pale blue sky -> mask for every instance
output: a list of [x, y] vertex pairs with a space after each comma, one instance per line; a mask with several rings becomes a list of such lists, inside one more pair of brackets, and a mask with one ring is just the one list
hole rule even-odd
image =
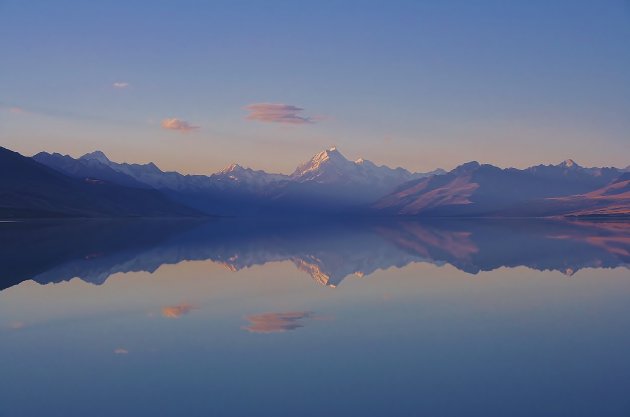
[[[0, 0], [0, 144], [28, 155], [44, 150], [78, 155], [99, 148], [118, 161], [155, 162], [163, 168], [208, 174], [232, 162], [273, 171], [287, 172], [319, 150], [335, 144], [349, 158], [365, 157], [376, 162], [418, 170], [453, 167], [470, 159], [519, 168], [537, 163], [557, 163], [569, 157], [584, 165], [630, 165], [630, 4], [626, 1], [291, 1], [28, 1]], [[303, 108], [303, 112], [269, 112], [247, 119], [246, 106], [257, 103], [279, 103]], [[177, 118], [179, 130], [162, 128], [163, 119]], [[199, 128], [184, 132], [185, 122]], [[299, 116], [313, 123], [300, 123]], [[128, 83], [123, 89], [113, 83]]]

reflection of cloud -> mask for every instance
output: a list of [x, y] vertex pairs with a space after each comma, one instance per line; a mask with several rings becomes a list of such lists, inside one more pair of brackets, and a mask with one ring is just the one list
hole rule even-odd
[[619, 256], [622, 258], [630, 258], [630, 224], [623, 222], [594, 224], [598, 227], [593, 227], [594, 225], [587, 222], [576, 221], [571, 224], [576, 227], [562, 234], [558, 234], [548, 235], [547, 237], [553, 239], [560, 239], [574, 241], [580, 241], [602, 249], [611, 254]]
[[129, 85], [129, 83], [125, 82], [114, 82], [112, 85], [114, 88], [121, 89], [127, 88]]
[[187, 304], [183, 304], [181, 305], [169, 306], [162, 308], [162, 316], [168, 318], [178, 318], [189, 313], [195, 308], [191, 305]]
[[26, 324], [23, 322], [19, 321], [15, 321], [10, 323], [9, 323], [8, 327], [13, 330], [16, 330], [24, 328]]
[[313, 118], [299, 115], [304, 109], [293, 105], [277, 103], [253, 103], [244, 108], [251, 113], [246, 118], [249, 120], [274, 123], [293, 124], [305, 124], [316, 123]]
[[271, 333], [284, 332], [290, 330], [294, 330], [303, 326], [300, 320], [313, 317], [313, 312], [286, 312], [284, 313], [264, 313], [256, 315], [246, 316], [245, 318], [250, 322], [249, 326], [243, 327], [244, 330], [255, 333]]
[[162, 128], [170, 130], [174, 130], [184, 132], [188, 132], [197, 130], [201, 127], [192, 125], [188, 122], [177, 118], [167, 118], [162, 120], [161, 124]]
[[129, 353], [130, 352], [126, 349], [122, 348], [118, 348], [114, 350], [114, 354], [119, 355], [125, 355]]

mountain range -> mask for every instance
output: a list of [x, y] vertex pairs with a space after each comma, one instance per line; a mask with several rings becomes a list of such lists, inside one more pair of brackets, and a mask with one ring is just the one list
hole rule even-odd
[[2, 217], [42, 217], [59, 216], [82, 217], [170, 217], [215, 215], [224, 216], [246, 216], [355, 215], [380, 216], [461, 217], [630, 216], [630, 177], [627, 169], [583, 167], [569, 159], [557, 165], [539, 165], [524, 169], [505, 168], [470, 161], [448, 172], [443, 170], [421, 173], [378, 165], [364, 159], [348, 160], [334, 146], [319, 153], [300, 165], [290, 175], [269, 173], [233, 164], [212, 175], [186, 175], [176, 172], [165, 172], [153, 163], [139, 164], [113, 162], [103, 152], [95, 151], [76, 158], [56, 153], [41, 152], [30, 158], [0, 147], [0, 212]]
[[100, 151], [89, 153], [76, 159], [56, 153], [51, 154], [42, 152], [34, 156], [34, 160], [66, 175], [81, 179], [99, 179], [120, 185], [154, 189], [164, 194], [174, 201], [208, 214], [229, 215], [249, 215], [253, 214], [278, 215], [294, 214], [349, 213], [358, 212], [382, 196], [394, 191], [397, 187], [409, 181], [444, 173], [441, 169], [427, 173], [413, 173], [401, 168], [392, 168], [377, 165], [367, 160], [349, 161], [334, 147], [316, 154], [308, 161], [298, 166], [291, 175], [273, 174], [242, 167], [235, 163], [212, 175], [185, 175], [175, 172], [164, 172], [152, 163], [142, 165], [113, 162]]
[[158, 217], [185, 216], [201, 216], [200, 212], [175, 202], [156, 190], [148, 188], [139, 188], [122, 185], [112, 180], [108, 181], [99, 176], [79, 177], [70, 176], [42, 164], [32, 159], [0, 147], [0, 218], [25, 217]]
[[371, 207], [377, 211], [399, 215], [493, 217], [542, 217], [558, 215], [630, 215], [630, 188], [628, 184], [628, 174], [616, 168], [583, 168], [570, 159], [558, 165], [540, 165], [521, 170], [513, 168], [503, 169], [491, 165], [472, 162], [464, 164], [445, 174], [405, 183], [392, 193], [378, 200]]

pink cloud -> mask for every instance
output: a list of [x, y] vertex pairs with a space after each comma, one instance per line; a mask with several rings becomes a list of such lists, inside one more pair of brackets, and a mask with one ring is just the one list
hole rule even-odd
[[304, 124], [311, 124], [317, 121], [311, 117], [299, 115], [304, 109], [293, 105], [277, 103], [253, 103], [244, 108], [251, 113], [245, 117], [249, 120], [272, 123], [295, 124], [295, 125]]
[[129, 87], [130, 84], [126, 82], [115, 82], [111, 85], [115, 88], [119, 89], [123, 89]]
[[272, 313], [265, 313], [244, 317], [250, 322], [249, 326], [243, 327], [243, 329], [253, 333], [272, 333], [283, 332], [303, 327], [301, 320], [313, 317], [313, 313], [309, 312], [301, 312]]
[[182, 132], [188, 132], [197, 130], [201, 127], [192, 125], [188, 122], [177, 118], [167, 118], [162, 120], [161, 124], [162, 128], [170, 130], [174, 130]]
[[178, 318], [191, 312], [195, 308], [191, 305], [187, 304], [180, 304], [182, 305], [169, 306], [162, 308], [162, 315], [167, 318]]
[[123, 348], [118, 348], [114, 350], [114, 354], [119, 355], [125, 355], [129, 353], [129, 351], [127, 349]]

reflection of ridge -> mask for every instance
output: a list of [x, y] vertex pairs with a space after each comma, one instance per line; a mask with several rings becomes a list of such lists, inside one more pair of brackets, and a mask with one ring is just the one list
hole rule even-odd
[[455, 266], [464, 262], [470, 262], [471, 256], [478, 251], [477, 247], [471, 240], [471, 232], [443, 230], [432, 228], [413, 222], [399, 223], [400, 227], [395, 228], [387, 227], [378, 227], [377, 231], [387, 239], [393, 242], [399, 247], [424, 259], [431, 260], [451, 260]]
[[[562, 235], [554, 235], [549, 237], [552, 238], [578, 241], [582, 241], [593, 246], [599, 247], [609, 253], [613, 253], [619, 256], [621, 259], [630, 260], [630, 225], [626, 223], [605, 223], [598, 223], [599, 230], [608, 232], [607, 234], [587, 235], [577, 233], [573, 230], [566, 234]], [[581, 221], [577, 221], [573, 224], [579, 228], [592, 228], [592, 223]]]
[[156, 261], [151, 267], [138, 263], [139, 256], [152, 248], [159, 247], [171, 236], [199, 225], [201, 220], [148, 220], [133, 219], [129, 220], [101, 220], [39, 221], [5, 224], [0, 227], [0, 288], [9, 287], [27, 279], [33, 279], [41, 283], [59, 282], [77, 277], [99, 285], [110, 275], [117, 272], [150, 271], [157, 269], [161, 263]]
[[538, 270], [556, 270], [570, 275], [585, 267], [605, 267], [628, 266], [630, 262], [630, 224], [589, 222], [454, 220], [425, 223], [413, 220], [380, 220], [339, 223], [330, 221], [258, 222], [230, 219], [204, 221], [194, 220], [154, 220], [45, 222], [4, 224], [0, 229], [0, 282], [3, 289], [31, 278], [40, 283], [58, 282], [77, 277], [95, 284], [102, 284], [111, 274], [138, 271], [153, 272], [162, 265], [197, 260], [210, 260], [224, 265], [234, 271], [271, 262], [290, 261], [320, 284], [335, 287], [348, 275], [364, 276], [392, 267], [402, 267], [413, 262], [429, 262], [437, 265], [450, 264], [463, 271], [473, 274], [498, 268], [524, 266]]
[[429, 225], [409, 222], [396, 228], [405, 232], [399, 233], [390, 229], [380, 230], [382, 234], [402, 248], [420, 256], [427, 257], [433, 260], [446, 262], [466, 272], [475, 274], [481, 271], [489, 271], [502, 267], [513, 267], [524, 266], [537, 270], [554, 270], [571, 275], [581, 269], [589, 267], [596, 268], [626, 266], [630, 265], [630, 257], [628, 253], [630, 246], [630, 223], [606, 223], [555, 221], [477, 220], [470, 221], [461, 220], [455, 221], [434, 222]]

